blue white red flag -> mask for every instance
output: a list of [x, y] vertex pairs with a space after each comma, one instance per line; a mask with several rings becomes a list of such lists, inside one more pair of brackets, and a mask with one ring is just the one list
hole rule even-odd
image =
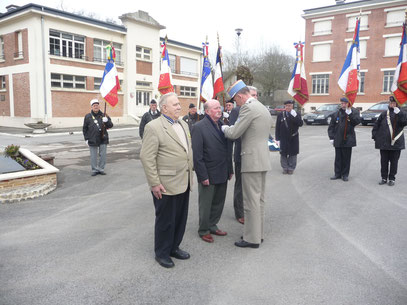
[[161, 66], [160, 77], [158, 87], [158, 89], [162, 95], [170, 92], [174, 92], [174, 89], [172, 85], [172, 77], [171, 73], [170, 62], [167, 49], [166, 47], [167, 45], [166, 43], [167, 39], [165, 39], [165, 41], [162, 45], [163, 48], [161, 58]]
[[107, 48], [108, 56], [108, 60], [105, 67], [103, 77], [101, 82], [99, 91], [101, 95], [105, 100], [107, 102], [113, 107], [118, 103], [118, 92], [120, 89], [120, 84], [117, 71], [114, 60], [115, 60], [115, 52], [113, 47], [109, 45]]
[[206, 42], [207, 43], [203, 43], [203, 53], [204, 59], [203, 64], [202, 77], [201, 81], [200, 100], [204, 102], [213, 98], [213, 93], [214, 93], [212, 76], [211, 71], [211, 65], [208, 58], [208, 43]]
[[224, 88], [222, 72], [222, 64], [221, 57], [222, 59], [221, 50], [221, 46], [218, 47], [216, 62], [215, 71], [214, 91], [213, 98], [216, 98], [218, 94], [224, 92]]
[[307, 85], [305, 69], [304, 64], [304, 43], [300, 42], [294, 44], [296, 49], [296, 60], [295, 64], [289, 85], [287, 92], [299, 103], [303, 105], [308, 101], [309, 97]]
[[406, 25], [404, 22], [403, 27], [403, 33], [401, 42], [400, 47], [400, 52], [398, 62], [394, 76], [393, 84], [392, 85], [391, 90], [397, 102], [402, 106], [407, 100], [407, 45], [406, 32], [405, 27], [406, 29]]
[[360, 78], [359, 74], [360, 68], [360, 49], [359, 38], [360, 20], [361, 19], [357, 18], [353, 40], [344, 63], [338, 82], [339, 87], [341, 88], [349, 102], [351, 107], [353, 105], [356, 99], [357, 94], [359, 87]]

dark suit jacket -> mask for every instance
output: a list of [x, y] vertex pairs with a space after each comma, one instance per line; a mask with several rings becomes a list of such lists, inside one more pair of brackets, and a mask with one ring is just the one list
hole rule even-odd
[[[241, 161], [241, 139], [239, 138], [234, 141], [234, 162], [236, 163], [240, 163]], [[229, 125], [234, 125], [237, 120], [238, 116], [239, 116], [240, 106], [238, 106], [233, 108], [229, 116]]]
[[230, 141], [225, 138], [221, 132], [217, 131], [215, 127], [208, 116], [205, 116], [201, 121], [197, 122], [192, 130], [192, 144], [194, 167], [198, 181], [199, 182], [209, 179], [210, 184], [218, 184], [225, 183], [233, 172], [232, 159], [232, 146]]

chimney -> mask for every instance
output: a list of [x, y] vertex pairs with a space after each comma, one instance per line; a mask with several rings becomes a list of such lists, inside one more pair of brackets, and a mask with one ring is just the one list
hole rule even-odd
[[11, 4], [11, 5], [6, 6], [7, 12], [10, 12], [19, 8], [19, 6]]

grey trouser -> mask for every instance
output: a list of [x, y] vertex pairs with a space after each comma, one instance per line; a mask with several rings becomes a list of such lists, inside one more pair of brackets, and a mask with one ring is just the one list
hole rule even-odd
[[244, 203], [244, 215], [245, 219], [243, 239], [248, 242], [252, 243], [259, 244], [264, 237], [264, 219], [265, 213], [264, 209], [265, 205], [265, 195], [266, 171], [261, 172], [242, 172], [243, 199]]
[[297, 162], [297, 155], [290, 155], [280, 154], [280, 161], [281, 165], [284, 170], [295, 170]]
[[226, 196], [227, 186], [227, 181], [225, 183], [207, 186], [203, 186], [200, 182], [198, 186], [199, 198], [199, 228], [198, 232], [200, 236], [202, 236], [214, 232], [218, 229], [217, 224], [221, 217], [223, 210]]
[[[104, 172], [104, 168], [106, 163], [106, 155], [107, 145], [105, 144], [101, 144], [98, 146], [89, 146], [90, 151], [91, 165], [92, 172]], [[98, 159], [99, 156], [99, 161]]]

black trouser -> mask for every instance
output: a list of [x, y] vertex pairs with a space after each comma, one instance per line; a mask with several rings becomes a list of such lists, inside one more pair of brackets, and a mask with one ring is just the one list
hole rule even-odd
[[351, 161], [352, 147], [335, 147], [335, 176], [338, 177], [348, 177], [349, 175]]
[[[381, 175], [382, 179], [387, 180], [387, 179], [395, 181], [395, 175], [397, 174], [398, 162], [400, 156], [401, 150], [380, 150], [381, 160]], [[390, 163], [390, 173], [389, 170], [389, 161]]]
[[155, 222], [155, 253], [156, 257], [165, 258], [169, 257], [170, 253], [177, 249], [182, 241], [186, 226], [189, 203], [189, 195], [190, 191], [188, 186], [186, 191], [180, 194], [171, 196], [169, 195], [162, 195], [162, 199], [157, 199], [153, 194], [153, 198], [155, 209], [155, 213], [156, 217]]
[[243, 200], [242, 184], [241, 175], [241, 162], [235, 162], [235, 177], [234, 192], [234, 196], [233, 198], [235, 215], [236, 219], [244, 217]]

